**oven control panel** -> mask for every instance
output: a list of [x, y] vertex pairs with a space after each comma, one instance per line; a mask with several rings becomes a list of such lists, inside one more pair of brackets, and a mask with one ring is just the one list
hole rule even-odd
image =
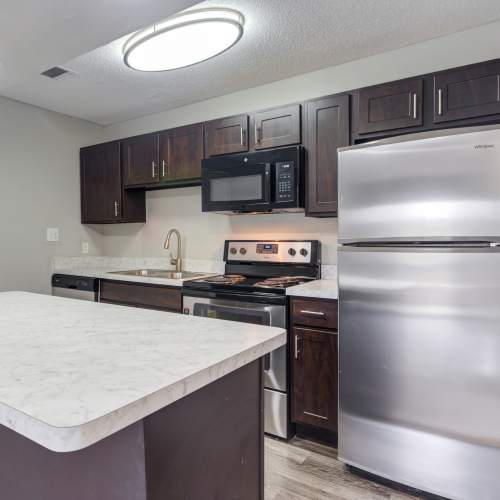
[[226, 242], [226, 252], [225, 261], [262, 262], [287, 263], [307, 264], [314, 263], [312, 259], [317, 259], [316, 252], [313, 251], [313, 241], [235, 241], [231, 240]]

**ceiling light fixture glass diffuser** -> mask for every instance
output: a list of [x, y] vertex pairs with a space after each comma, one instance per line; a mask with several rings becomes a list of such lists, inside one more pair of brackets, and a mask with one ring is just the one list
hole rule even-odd
[[167, 71], [192, 65], [204, 61], [222, 53], [238, 42], [243, 33], [244, 18], [240, 12], [231, 9], [211, 8], [183, 12], [151, 27], [136, 33], [126, 43], [123, 50], [125, 64], [135, 70], [152, 72]]

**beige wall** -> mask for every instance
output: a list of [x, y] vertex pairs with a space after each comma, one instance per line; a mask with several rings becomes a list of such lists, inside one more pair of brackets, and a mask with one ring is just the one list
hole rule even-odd
[[[173, 110], [151, 115], [106, 127], [104, 131], [105, 139], [109, 140], [214, 118], [241, 112], [259, 109], [339, 92], [364, 86], [500, 57], [500, 23], [493, 23], [476, 29], [466, 31], [375, 56], [201, 102]], [[306, 218], [302, 215], [227, 216], [200, 213], [200, 188], [183, 189], [152, 192], [147, 195], [147, 225], [111, 226], [103, 229], [103, 250], [108, 255], [141, 256], [163, 256], [162, 241], [167, 230], [172, 227], [178, 227], [185, 237], [185, 258], [217, 258], [221, 256], [222, 241], [227, 237], [317, 238], [323, 241], [324, 263], [336, 263], [337, 224], [335, 219], [319, 220]]]
[[[100, 235], [92, 229], [81, 226], [80, 221], [79, 164], [79, 147], [98, 141], [101, 137], [102, 130], [99, 126], [0, 97], [0, 291], [11, 290], [21, 290], [46, 293], [50, 288], [51, 261], [54, 255], [77, 255], [81, 253], [81, 242], [89, 241], [93, 253], [100, 253]], [[61, 241], [57, 243], [46, 243], [46, 227], [60, 227]]]

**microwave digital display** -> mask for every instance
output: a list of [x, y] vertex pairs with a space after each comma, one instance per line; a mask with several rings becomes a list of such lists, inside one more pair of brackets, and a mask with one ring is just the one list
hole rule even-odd
[[257, 254], [278, 254], [278, 244], [274, 243], [259, 243], [261, 244], [257, 244], [257, 251], [256, 249]]

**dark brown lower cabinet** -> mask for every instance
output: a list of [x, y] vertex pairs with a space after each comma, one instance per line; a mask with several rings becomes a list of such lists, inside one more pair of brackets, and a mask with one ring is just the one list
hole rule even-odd
[[138, 283], [125, 282], [108, 280], [101, 280], [99, 297], [101, 302], [110, 303], [135, 307], [162, 310], [173, 312], [182, 312], [182, 295], [180, 287], [171, 287]]
[[[292, 419], [295, 423], [314, 427], [335, 433], [338, 428], [338, 333], [336, 329], [324, 329], [294, 324], [292, 328]], [[318, 312], [322, 304], [326, 309], [330, 309], [332, 303], [336, 305], [336, 301], [330, 301], [308, 300], [312, 304], [310, 309]], [[301, 299], [301, 304], [305, 303], [306, 299]]]

